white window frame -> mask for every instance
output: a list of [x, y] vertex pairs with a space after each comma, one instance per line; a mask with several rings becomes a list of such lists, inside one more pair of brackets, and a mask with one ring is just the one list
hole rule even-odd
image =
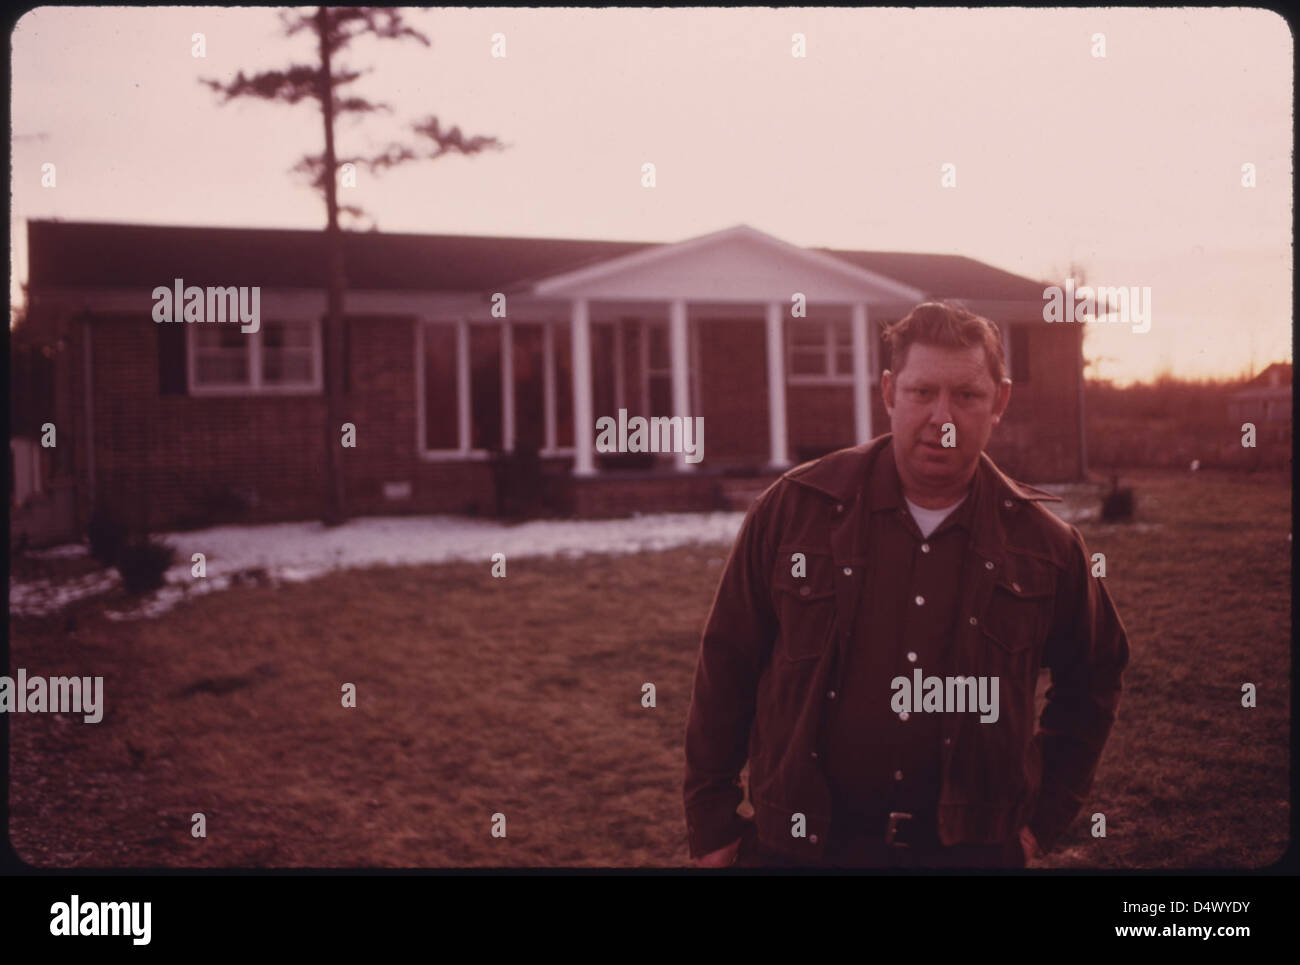
[[[814, 385], [853, 386], [852, 366], [845, 374], [836, 371], [836, 357], [835, 330], [837, 326], [847, 326], [850, 340], [846, 348], [851, 350], [851, 322], [833, 319], [818, 320], [789, 319], [785, 327], [785, 349], [787, 385]], [[820, 325], [822, 330], [823, 370], [818, 374], [801, 373], [796, 374], [793, 370], [795, 326], [800, 326], [805, 332]]]
[[267, 395], [310, 395], [323, 393], [323, 352], [322, 323], [319, 318], [299, 317], [280, 317], [269, 320], [272, 323], [298, 324], [307, 325], [312, 336], [312, 357], [313, 377], [309, 383], [273, 384], [263, 382], [263, 336], [268, 324], [262, 323], [256, 332], [240, 333], [240, 337], [247, 340], [249, 381], [199, 385], [197, 379], [198, 340], [192, 330], [201, 325], [229, 325], [233, 323], [187, 323], [186, 340], [187, 394], [196, 397], [207, 397]]
[[[668, 321], [639, 319], [630, 319], [629, 323], [635, 322], [637, 326], [637, 337], [639, 341], [639, 399], [642, 412], [650, 414], [650, 379], [652, 375], [672, 378], [671, 359], [667, 368], [653, 370], [650, 365], [650, 344], [651, 330], [657, 327], [663, 330], [666, 343], [670, 337]], [[692, 412], [686, 415], [697, 415], [702, 414], [700, 378], [698, 361], [701, 357], [699, 324], [688, 324], [688, 381]]]
[[[489, 459], [489, 450], [470, 447], [473, 431], [470, 385], [470, 325], [495, 325], [500, 331], [502, 359], [513, 350], [513, 332], [499, 319], [476, 320], [465, 317], [426, 317], [417, 318], [414, 323], [414, 361], [416, 392], [416, 452], [423, 461], [475, 461]], [[457, 334], [456, 386], [458, 447], [445, 449], [425, 449], [426, 412], [424, 360], [426, 327], [436, 324], [455, 325]], [[555, 329], [561, 326], [552, 319], [514, 320], [510, 326], [537, 324], [543, 325], [543, 345], [544, 439], [558, 439], [555, 400], [558, 392], [571, 390], [571, 386], [560, 386], [554, 348]], [[506, 430], [514, 395], [513, 386], [508, 385], [503, 370], [502, 387], [502, 440], [507, 441]], [[538, 451], [541, 457], [572, 455], [575, 448], [545, 445]]]

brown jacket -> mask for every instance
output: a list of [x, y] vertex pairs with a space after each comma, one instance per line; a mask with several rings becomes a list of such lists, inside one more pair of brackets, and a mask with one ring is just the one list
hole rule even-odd
[[[864, 485], [874, 458], [893, 438], [887, 433], [865, 444], [835, 452], [787, 471], [748, 510], [722, 576], [701, 642], [686, 730], [685, 804], [690, 854], [696, 858], [733, 842], [745, 827], [736, 810], [742, 799], [740, 769], [749, 761], [749, 793], [761, 842], [773, 850], [815, 860], [825, 855], [831, 822], [830, 793], [816, 758], [817, 736], [826, 702], [840, 685], [843, 650], [852, 641], [870, 535]], [[1058, 498], [1012, 480], [981, 453], [982, 480], [963, 577], [952, 663], [972, 675], [1000, 677], [1001, 724], [982, 724], [977, 713], [944, 713], [939, 828], [942, 844], [1003, 842], [1028, 825], [1045, 851], [1053, 847], [1083, 805], [1117, 710], [1129, 650], [1126, 632], [1102, 580], [1091, 576], [1091, 560], [1079, 531], [1036, 503]], [[1039, 666], [1052, 668], [1052, 685], [1036, 732], [1033, 721]], [[791, 556], [798, 551], [806, 557], [806, 577], [792, 576]], [[792, 816], [804, 814], [806, 837], [791, 836]]]

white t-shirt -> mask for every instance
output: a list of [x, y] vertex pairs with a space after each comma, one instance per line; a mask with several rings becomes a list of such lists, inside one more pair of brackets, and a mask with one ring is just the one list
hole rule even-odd
[[947, 507], [936, 509], [930, 509], [919, 506], [905, 497], [905, 501], [923, 536], [927, 537], [968, 497], [964, 496], [953, 504]]

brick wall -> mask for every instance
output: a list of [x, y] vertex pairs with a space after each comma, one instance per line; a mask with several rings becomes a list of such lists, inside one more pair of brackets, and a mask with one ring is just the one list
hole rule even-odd
[[770, 455], [765, 329], [762, 321], [705, 320], [699, 323], [701, 409], [705, 419], [705, 454], [708, 461], [766, 463]]
[[694, 511], [723, 508], [723, 496], [719, 478], [708, 475], [654, 476], [638, 478], [621, 478], [613, 476], [560, 480], [559, 485], [567, 489], [569, 494], [567, 508], [577, 517], [624, 517], [636, 512]]
[[829, 450], [856, 445], [853, 406], [853, 390], [851, 385], [797, 385], [787, 385], [787, 426], [790, 457], [796, 463], [820, 450]]
[[[325, 402], [322, 395], [202, 397], [159, 394], [156, 323], [143, 315], [100, 317], [93, 322], [95, 466], [97, 495], [138, 524], [154, 528], [199, 524], [210, 518], [225, 494], [241, 493], [257, 502], [237, 518], [253, 521], [313, 518], [321, 513], [323, 495]], [[360, 319], [350, 336], [351, 390], [345, 401], [345, 420], [356, 424], [356, 448], [344, 448], [345, 486], [352, 513], [492, 511], [495, 497], [488, 464], [423, 462], [416, 454], [416, 421], [412, 321], [406, 318]], [[381, 493], [384, 482], [411, 482], [411, 499], [390, 503]]]
[[[94, 453], [97, 494], [139, 524], [154, 528], [200, 524], [213, 517], [213, 503], [234, 491], [257, 499], [239, 518], [255, 521], [315, 518], [322, 508], [325, 403], [322, 396], [195, 397], [159, 394], [157, 325], [143, 313], [131, 316], [100, 316], [93, 321], [94, 401]], [[485, 462], [425, 462], [416, 453], [416, 391], [412, 319], [403, 317], [355, 318], [349, 339], [350, 381], [345, 420], [355, 423], [357, 448], [343, 450], [349, 508], [356, 515], [414, 512], [492, 513], [496, 502], [491, 466]], [[1008, 473], [1031, 482], [1064, 480], [1077, 476], [1077, 329], [1040, 325], [1030, 330], [1030, 382], [1014, 387], [1009, 415], [996, 430], [988, 452]], [[768, 452], [765, 336], [761, 322], [707, 322], [700, 333], [703, 415], [707, 418], [706, 457], [727, 462], [765, 462]], [[708, 508], [717, 498], [707, 477], [579, 480], [568, 497], [572, 511], [581, 515], [617, 515], [634, 510]], [[854, 444], [852, 386], [792, 386], [786, 388], [791, 457], [803, 449], [830, 449]], [[73, 325], [60, 384], [68, 415], [60, 417], [60, 442], [83, 450], [81, 350], [77, 327]], [[411, 499], [391, 502], [383, 496], [385, 482], [410, 482]], [[889, 431], [889, 422], [877, 389], [873, 388], [874, 434]], [[627, 362], [635, 362], [635, 340], [628, 338]], [[76, 468], [84, 480], [85, 464], [79, 454]]]
[[1030, 356], [1029, 380], [1014, 385], [1007, 413], [993, 432], [987, 453], [1009, 475], [1027, 482], [1061, 482], [1079, 478], [1081, 474], [1079, 451], [1079, 383], [1078, 338], [1082, 326], [1051, 325], [1040, 322], [1026, 325]]

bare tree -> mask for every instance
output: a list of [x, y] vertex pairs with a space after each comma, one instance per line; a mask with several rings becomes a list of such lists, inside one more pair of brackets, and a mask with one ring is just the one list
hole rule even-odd
[[471, 155], [505, 146], [495, 137], [465, 137], [457, 126], [445, 131], [436, 116], [430, 115], [409, 125], [420, 138], [418, 147], [393, 142], [375, 157], [337, 156], [335, 133], [335, 120], [344, 113], [392, 112], [390, 105], [354, 95], [344, 97], [339, 91], [363, 75], [339, 63], [336, 56], [363, 35], [389, 40], [412, 39], [429, 48], [431, 42], [423, 33], [407, 25], [397, 8], [321, 7], [314, 12], [281, 12], [280, 17], [286, 37], [308, 30], [317, 36], [318, 61], [246, 76], [242, 70], [228, 83], [205, 78], [199, 81], [223, 96], [222, 103], [244, 96], [291, 105], [314, 101], [323, 116], [324, 152], [305, 156], [292, 170], [310, 175], [314, 186], [322, 192], [326, 205], [327, 309], [324, 343], [326, 412], [325, 437], [326, 468], [323, 522], [334, 526], [347, 518], [342, 466], [341, 428], [343, 421], [343, 319], [347, 277], [339, 218], [340, 211], [359, 218], [366, 213], [356, 205], [339, 205], [336, 174], [342, 164], [366, 165], [373, 174], [413, 160], [434, 159], [451, 152]]

